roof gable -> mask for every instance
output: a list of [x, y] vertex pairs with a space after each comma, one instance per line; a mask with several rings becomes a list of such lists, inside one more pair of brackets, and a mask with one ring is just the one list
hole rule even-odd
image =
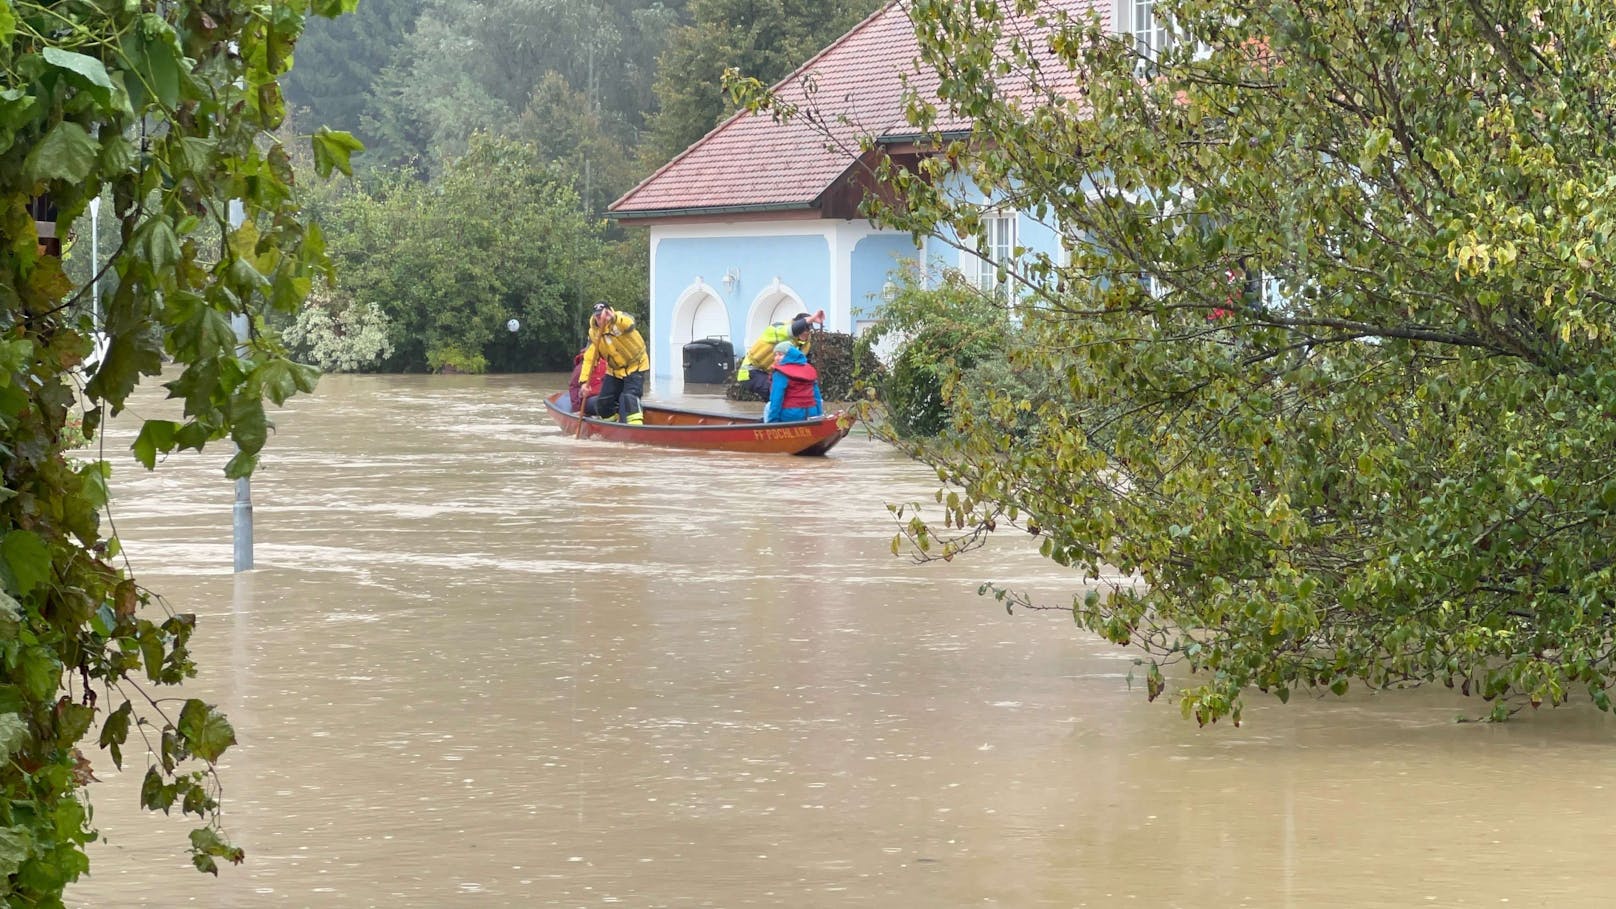
[[[810, 207], [856, 160], [860, 136], [914, 132], [904, 117], [906, 91], [911, 88], [935, 102], [938, 73], [917, 63], [918, 49], [907, 0], [892, 0], [774, 86], [774, 93], [785, 103], [803, 110], [816, 109], [827, 116], [817, 125], [800, 115], [780, 123], [769, 116], [739, 111], [612, 204], [608, 212], [619, 217], [650, 217], [660, 214]], [[1108, 20], [1112, 0], [1045, 0], [1044, 7], [1076, 13], [1095, 8]], [[943, 130], [969, 129], [969, 121], [937, 124]]]

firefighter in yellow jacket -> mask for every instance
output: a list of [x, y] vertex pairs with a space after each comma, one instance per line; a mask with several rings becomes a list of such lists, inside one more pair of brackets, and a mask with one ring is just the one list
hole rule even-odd
[[736, 383], [745, 385], [753, 394], [764, 400], [769, 400], [772, 381], [775, 347], [781, 341], [791, 341], [806, 355], [810, 354], [811, 344], [810, 326], [815, 323], [823, 325], [825, 314], [823, 308], [812, 315], [805, 312], [798, 313], [791, 322], [777, 322], [768, 326], [748, 350], [736, 373]]
[[643, 395], [650, 366], [646, 345], [631, 316], [615, 312], [607, 302], [597, 302], [594, 306], [589, 327], [589, 346], [581, 363], [582, 375], [591, 375], [596, 357], [603, 357], [607, 365], [607, 372], [601, 383], [599, 395], [592, 400], [593, 410], [590, 415], [606, 418], [616, 416], [619, 421], [635, 425], [643, 423], [640, 400]]

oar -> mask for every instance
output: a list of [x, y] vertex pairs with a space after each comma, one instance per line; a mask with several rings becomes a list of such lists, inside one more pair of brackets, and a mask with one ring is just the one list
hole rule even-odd
[[[590, 363], [590, 375], [584, 376], [580, 365], [580, 398], [577, 415], [578, 419], [575, 435], [575, 439], [582, 439], [589, 398], [588, 390], [591, 384], [594, 371], [594, 364]], [[601, 355], [597, 347], [595, 350], [597, 358]]]

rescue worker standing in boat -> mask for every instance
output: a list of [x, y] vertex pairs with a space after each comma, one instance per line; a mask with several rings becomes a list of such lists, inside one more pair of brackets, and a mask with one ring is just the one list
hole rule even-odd
[[615, 415], [620, 422], [636, 425], [643, 424], [640, 399], [643, 395], [650, 366], [646, 345], [631, 316], [614, 311], [608, 303], [601, 301], [594, 305], [589, 328], [589, 344], [580, 367], [582, 375], [590, 375], [597, 357], [605, 358], [607, 369], [590, 415], [605, 418]]

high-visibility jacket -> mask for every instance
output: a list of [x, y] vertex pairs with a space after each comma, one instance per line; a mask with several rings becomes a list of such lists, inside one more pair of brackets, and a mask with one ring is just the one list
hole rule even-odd
[[589, 338], [590, 343], [584, 354], [580, 374], [591, 375], [597, 355], [604, 358], [610, 375], [621, 378], [650, 368], [648, 353], [644, 340], [635, 327], [634, 319], [625, 313], [616, 313], [613, 322], [604, 328], [595, 320], [591, 318]]
[[781, 341], [791, 340], [797, 348], [807, 355], [811, 346], [811, 333], [800, 340], [795, 339], [790, 335], [789, 323], [777, 322], [768, 326], [748, 350], [740, 365], [736, 375], [737, 383], [749, 380], [751, 368], [758, 368], [766, 371], [772, 369], [774, 361], [774, 348]]

